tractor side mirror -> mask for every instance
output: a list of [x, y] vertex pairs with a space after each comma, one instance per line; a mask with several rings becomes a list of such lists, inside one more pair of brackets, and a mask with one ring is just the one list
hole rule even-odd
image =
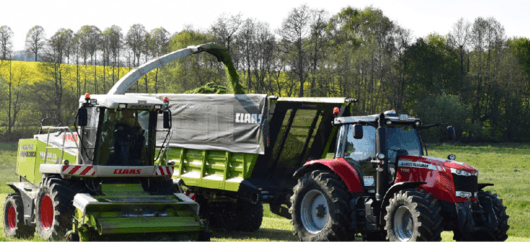
[[83, 127], [87, 125], [87, 109], [84, 107], [83, 107], [78, 110], [78, 126]]
[[453, 126], [448, 126], [447, 129], [448, 139], [452, 141], [452, 140], [456, 140], [456, 134], [455, 130]]
[[170, 115], [168, 111], [164, 111], [163, 114], [163, 127], [164, 129], [168, 129], [171, 128]]
[[363, 137], [363, 126], [358, 124], [354, 124], [356, 125], [353, 125], [353, 135], [354, 139], [362, 139]]

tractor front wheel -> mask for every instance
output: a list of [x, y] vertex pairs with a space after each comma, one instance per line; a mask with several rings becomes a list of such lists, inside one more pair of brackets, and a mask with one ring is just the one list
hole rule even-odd
[[302, 241], [313, 241], [352, 240], [354, 233], [348, 230], [349, 226], [351, 222], [349, 217], [351, 212], [347, 201], [350, 201], [350, 195], [345, 185], [337, 175], [329, 171], [316, 170], [306, 174], [299, 179], [297, 184], [293, 189], [293, 194], [291, 198], [291, 207], [289, 211], [291, 214], [291, 221], [295, 229], [295, 232]]
[[44, 182], [37, 195], [36, 208], [36, 225], [39, 236], [45, 239], [54, 240], [64, 240], [66, 234], [72, 227], [72, 221], [75, 209], [72, 203], [74, 195], [77, 193], [73, 191], [78, 187], [76, 185], [59, 178], [47, 178]]
[[486, 231], [481, 232], [465, 233], [455, 230], [453, 239], [457, 241], [504, 241], [508, 238], [507, 233], [509, 226], [507, 222], [509, 217], [506, 213], [506, 207], [503, 205], [502, 200], [497, 197], [497, 194], [493, 194], [488, 191], [486, 192], [482, 190], [478, 192], [479, 201], [482, 207], [488, 211], [490, 205], [492, 208], [497, 221], [497, 225], [494, 229]]
[[394, 195], [386, 209], [386, 214], [384, 218], [386, 222], [385, 229], [387, 233], [387, 239], [391, 241], [441, 241], [442, 223], [441, 208], [437, 200], [433, 198], [431, 194], [424, 191], [419, 191], [416, 189], [409, 190], [400, 191]]
[[8, 237], [24, 238], [33, 237], [35, 230], [35, 226], [28, 226], [24, 224], [24, 211], [23, 202], [21, 196], [17, 193], [12, 193], [14, 194], [9, 194], [6, 198], [4, 206], [4, 231]]

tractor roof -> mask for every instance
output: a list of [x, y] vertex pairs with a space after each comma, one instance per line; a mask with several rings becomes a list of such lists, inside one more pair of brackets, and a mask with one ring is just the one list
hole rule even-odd
[[[97, 106], [101, 106], [103, 107], [117, 109], [119, 104], [127, 104], [127, 108], [136, 108], [143, 109], [143, 107], [150, 109], [155, 105], [164, 105], [163, 101], [156, 98], [146, 96], [124, 95], [108, 95], [105, 94], [101, 95], [91, 95], [90, 100], [91, 103]], [[85, 96], [81, 96], [79, 100], [80, 104], [85, 103]]]

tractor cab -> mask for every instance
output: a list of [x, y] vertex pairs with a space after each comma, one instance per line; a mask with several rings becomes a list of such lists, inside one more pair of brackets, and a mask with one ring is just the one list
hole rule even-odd
[[[420, 119], [411, 117], [406, 114], [398, 114], [393, 109], [380, 114], [365, 116], [356, 116], [335, 118], [334, 125], [340, 126], [336, 152], [335, 157], [343, 158], [355, 168], [363, 181], [365, 190], [375, 193], [376, 189], [377, 165], [389, 168], [383, 170], [381, 175], [386, 174], [384, 184], [393, 184], [396, 178], [398, 163], [398, 158], [402, 156], [421, 157], [425, 155], [423, 144], [420, 134], [420, 130], [427, 128], [442, 125], [438, 124], [422, 126]], [[455, 132], [453, 126], [448, 126], [448, 134], [451, 140]], [[388, 160], [388, 166], [383, 166], [384, 162]]]
[[[78, 117], [79, 133], [80, 139], [78, 164], [93, 165], [124, 166], [146, 166], [153, 165], [155, 156], [155, 144], [157, 128], [157, 119], [159, 113], [169, 112], [163, 109], [168, 107], [160, 100], [155, 98], [118, 95], [93, 95], [92, 97], [88, 94], [80, 99], [80, 106]], [[165, 124], [165, 128], [169, 128], [169, 120]]]
[[[374, 186], [375, 167], [378, 157], [376, 138], [380, 115], [371, 115], [369, 116], [361, 116], [341, 117], [335, 119], [335, 125], [340, 124], [338, 145], [335, 156], [343, 158], [353, 165], [358, 167], [364, 176], [364, 186]], [[423, 156], [422, 142], [417, 128], [422, 124], [418, 118], [412, 118], [405, 114], [398, 115], [395, 111], [386, 111], [384, 123], [386, 128], [388, 157], [390, 169], [390, 173], [395, 173], [395, 164], [398, 156], [402, 155]]]

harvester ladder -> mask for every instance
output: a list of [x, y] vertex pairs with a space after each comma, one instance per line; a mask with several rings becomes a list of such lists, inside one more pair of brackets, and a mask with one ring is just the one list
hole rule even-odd
[[[74, 147], [73, 146], [65, 147], [66, 136], [65, 138], [63, 135], [62, 144], [60, 147], [49, 147], [49, 138], [51, 133], [49, 132], [52, 130], [63, 131], [67, 131], [74, 137], [74, 141], [76, 139], [74, 134], [70, 127], [66, 126], [42, 126], [41, 129], [48, 129], [46, 143], [46, 149], [44, 159], [44, 164], [46, 164], [47, 160], [48, 149], [51, 148], [57, 148], [61, 149], [61, 153], [59, 161], [62, 163], [62, 161], [64, 153], [64, 149], [67, 148], [78, 148], [77, 140], [73, 142], [77, 145]], [[56, 136], [58, 136], [63, 132], [61, 132]]]

